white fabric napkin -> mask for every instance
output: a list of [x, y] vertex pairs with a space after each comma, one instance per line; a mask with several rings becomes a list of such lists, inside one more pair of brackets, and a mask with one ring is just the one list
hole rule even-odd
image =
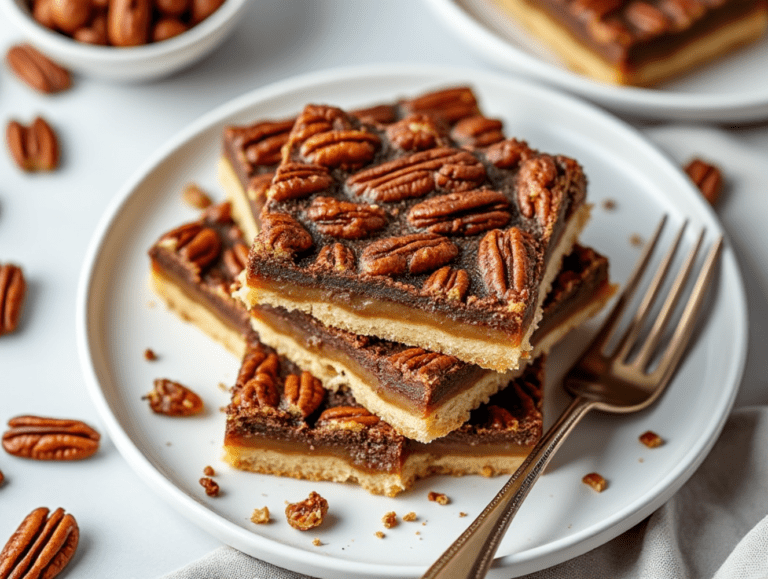
[[[692, 477], [669, 501], [643, 522], [604, 545], [560, 565], [526, 576], [527, 579], [644, 579], [768, 579], [768, 405], [740, 408], [733, 412], [711, 453]], [[768, 211], [768, 126], [726, 130], [705, 126], [648, 126], [643, 131], [680, 164], [696, 155], [717, 162], [724, 171], [727, 189], [718, 211], [737, 251], [745, 279], [750, 307], [750, 349], [744, 383], [751, 386], [748, 394], [740, 394], [737, 402], [748, 404], [768, 402], [759, 385], [768, 386], [765, 345], [768, 332], [768, 229], [765, 222]], [[164, 579], [304, 579], [308, 576], [284, 570], [225, 546], [182, 569], [168, 575]]]
[[[752, 407], [735, 411], [729, 419], [720, 438], [703, 464], [678, 493], [646, 520], [601, 547], [562, 564], [527, 576], [527, 579], [645, 579], [768, 579], [768, 433], [768, 407]], [[304, 575], [281, 569], [227, 547], [223, 547], [182, 569], [167, 575], [162, 579], [307, 579]]]

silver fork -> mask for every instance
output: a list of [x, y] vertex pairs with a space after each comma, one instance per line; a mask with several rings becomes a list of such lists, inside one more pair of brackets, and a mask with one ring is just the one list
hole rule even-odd
[[664, 216], [644, 250], [612, 311], [586, 351], [564, 377], [564, 387], [573, 397], [572, 402], [544, 435], [527, 458], [485, 509], [429, 569], [421, 579], [480, 579], [485, 577], [507, 528], [531, 489], [556, 451], [580, 420], [592, 409], [613, 413], [630, 413], [646, 408], [659, 397], [676, 370], [686, 349], [707, 287], [711, 281], [723, 242], [722, 237], [717, 239], [708, 253], [675, 329], [661, 353], [657, 352], [669, 323], [683, 294], [704, 238], [704, 230], [685, 260], [644, 340], [638, 341], [650, 321], [650, 313], [664, 283], [687, 224], [683, 224], [658, 268], [627, 329], [611, 352], [607, 352], [608, 346], [620, 327], [624, 315], [649, 263], [666, 221]]

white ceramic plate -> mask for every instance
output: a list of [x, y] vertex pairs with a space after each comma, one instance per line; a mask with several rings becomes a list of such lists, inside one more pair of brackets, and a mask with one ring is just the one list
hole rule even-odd
[[490, 0], [426, 0], [428, 4], [452, 32], [472, 50], [502, 68], [577, 94], [623, 114], [669, 119], [738, 122], [768, 118], [768, 74], [763, 73], [768, 57], [768, 34], [757, 42], [733, 54], [720, 59], [677, 80], [652, 88], [624, 87], [601, 83], [570, 71], [552, 54], [520, 27]]
[[[217, 410], [229, 401], [219, 384], [233, 384], [239, 361], [164, 308], [148, 287], [148, 248], [164, 232], [196, 216], [180, 199], [182, 185], [193, 180], [212, 192], [217, 190], [215, 167], [220, 149], [222, 126], [293, 114], [310, 101], [359, 107], [443, 86], [468, 83], [475, 88], [488, 114], [504, 118], [509, 135], [524, 136], [535, 148], [574, 156], [584, 164], [590, 181], [589, 196], [596, 206], [583, 240], [609, 255], [615, 279], [624, 280], [639, 251], [628, 241], [633, 232], [646, 237], [664, 212], [677, 224], [687, 215], [695, 227], [707, 226], [709, 239], [721, 230], [717, 220], [682, 174], [634, 130], [597, 109], [567, 97], [495, 74], [466, 70], [394, 66], [324, 72], [282, 82], [250, 93], [203, 117], [153, 156], [116, 197], [96, 233], [82, 272], [77, 318], [79, 349], [90, 392], [119, 451], [146, 482], [191, 521], [238, 549], [290, 569], [326, 578], [418, 577], [500, 489], [503, 479], [434, 477], [395, 499], [371, 495], [352, 485], [307, 482], [233, 471], [220, 460], [225, 415]], [[726, 247], [712, 309], [683, 367], [669, 391], [653, 409], [631, 417], [591, 416], [578, 428], [529, 497], [505, 539], [490, 577], [506, 577], [547, 567], [594, 548], [637, 523], [668, 499], [694, 471], [714, 442], [734, 400], [745, 357], [745, 304], [739, 271], [730, 247]], [[204, 416], [178, 420], [152, 414], [141, 397], [158, 376], [179, 380], [203, 395], [209, 409]], [[282, 516], [285, 502], [305, 498], [314, 489], [330, 501], [329, 520], [316, 532], [300, 533], [289, 527]], [[585, 329], [572, 336], [551, 357], [549, 376], [556, 379], [585, 338]], [[205, 465], [213, 465], [223, 492], [219, 498], [207, 498], [198, 483]], [[377, 539], [383, 514], [394, 509], [399, 516], [414, 510], [419, 522], [401, 524]], [[609, 489], [599, 495], [580, 482], [584, 473], [599, 471], [609, 480]], [[545, 411], [549, 420], [564, 406], [565, 396], [550, 383]], [[668, 443], [652, 451], [638, 444], [638, 435], [649, 428], [661, 434]], [[261, 527], [248, 522], [252, 509], [267, 505], [275, 522]], [[445, 507], [426, 500], [428, 490], [444, 492], [452, 501]], [[157, 362], [145, 362], [142, 354], [148, 346], [160, 354]], [[606, 198], [617, 202], [613, 211], [600, 208]], [[313, 547], [315, 536], [324, 544]]]

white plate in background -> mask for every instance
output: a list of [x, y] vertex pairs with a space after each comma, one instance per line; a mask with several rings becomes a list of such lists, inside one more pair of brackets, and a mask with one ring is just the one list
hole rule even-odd
[[635, 116], [663, 119], [733, 122], [755, 121], [768, 118], [768, 33], [756, 42], [677, 79], [652, 88], [625, 87], [602, 83], [567, 69], [556, 57], [519, 26], [491, 0], [425, 0], [452, 33], [462, 40], [467, 47], [501, 68], [576, 94], [619, 113]]
[[[220, 460], [225, 416], [217, 410], [228, 403], [228, 395], [218, 384], [233, 384], [240, 361], [166, 309], [149, 288], [148, 248], [165, 232], [197, 216], [179, 197], [183, 186], [192, 180], [223, 198], [215, 175], [224, 125], [293, 115], [310, 101], [354, 107], [386, 101], [449, 85], [473, 85], [487, 114], [504, 119], [507, 135], [526, 138], [537, 149], [571, 155], [583, 164], [589, 179], [589, 198], [596, 206], [582, 240], [610, 257], [613, 279], [623, 282], [638, 254], [630, 235], [648, 236], [663, 212], [677, 225], [687, 216], [693, 224], [688, 239], [700, 226], [707, 226], [709, 240], [722, 231], [714, 215], [682, 173], [636, 131], [590, 104], [498, 74], [472, 70], [398, 65], [326, 71], [291, 79], [249, 93], [207, 114], [150, 157], [115, 198], [96, 231], [81, 276], [77, 316], [78, 344], [87, 384], [110, 436], [131, 466], [168, 504], [222, 541], [256, 557], [313, 576], [337, 579], [418, 577], [483, 508], [504, 482], [504, 478], [434, 477], [395, 498], [374, 496], [353, 485], [301, 481], [235, 471]], [[738, 266], [730, 247], [726, 244], [711, 310], [682, 368], [665, 395], [652, 409], [636, 415], [620, 417], [593, 414], [578, 427], [531, 493], [502, 543], [489, 577], [502, 579], [551, 566], [602, 544], [639, 522], [666, 501], [691, 475], [715, 441], [734, 401], [746, 355], [745, 299]], [[203, 416], [177, 419], [154, 415], [141, 398], [159, 376], [181, 381], [202, 395], [209, 409]], [[285, 502], [303, 499], [315, 489], [331, 504], [328, 521], [316, 531], [301, 533], [288, 526], [282, 514]], [[582, 328], [550, 356], [545, 411], [550, 422], [567, 400], [554, 382], [584, 342], [586, 330]], [[207, 498], [197, 481], [206, 465], [214, 466], [223, 495]], [[400, 516], [414, 510], [419, 521], [383, 530], [381, 517], [392, 509]], [[596, 470], [608, 478], [609, 488], [599, 495], [580, 482], [583, 475]], [[654, 451], [644, 448], [636, 438], [648, 428], [658, 432], [668, 443]], [[248, 521], [253, 508], [269, 506], [274, 522], [259, 527]], [[426, 500], [428, 491], [445, 492], [452, 501], [445, 507]], [[146, 347], [158, 352], [159, 360], [149, 363], [142, 358]], [[602, 200], [615, 201], [614, 210], [603, 209]], [[385, 530], [384, 540], [374, 534]]]

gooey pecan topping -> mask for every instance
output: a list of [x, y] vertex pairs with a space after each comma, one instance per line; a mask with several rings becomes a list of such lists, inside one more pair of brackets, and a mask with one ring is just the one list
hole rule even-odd
[[487, 289], [501, 299], [525, 299], [529, 293], [528, 280], [532, 272], [533, 261], [532, 257], [535, 252], [535, 242], [529, 233], [524, 232], [516, 227], [505, 230], [494, 230], [487, 233], [481, 240], [478, 251], [478, 263]]
[[361, 267], [364, 273], [375, 275], [397, 275], [406, 273], [415, 274], [425, 273], [434, 270], [451, 261], [458, 255], [458, 248], [445, 237], [429, 233], [418, 233], [397, 237], [385, 238], [373, 242], [365, 248], [361, 256]]
[[465, 269], [455, 269], [449, 266], [445, 266], [432, 273], [422, 286], [422, 293], [430, 295], [439, 296], [449, 300], [463, 302], [468, 292], [470, 285], [470, 278]]
[[433, 148], [437, 146], [445, 146], [447, 141], [443, 132], [433, 118], [425, 115], [411, 115], [387, 127], [386, 132], [388, 138], [394, 145], [406, 151], [419, 151]]
[[340, 243], [324, 246], [320, 251], [313, 267], [321, 270], [341, 272], [350, 272], [354, 270], [355, 266], [355, 255], [353, 250]]
[[414, 227], [426, 229], [431, 232], [446, 235], [474, 235], [490, 229], [503, 227], [510, 221], [509, 202], [501, 192], [489, 190], [475, 190], [433, 197], [413, 206], [408, 213], [407, 219]]
[[327, 168], [320, 165], [293, 163], [288, 163], [278, 167], [271, 184], [266, 194], [268, 198], [280, 201], [307, 197], [313, 193], [327, 189], [333, 184], [333, 180]]
[[288, 412], [299, 415], [304, 418], [310, 415], [318, 408], [325, 398], [325, 391], [320, 380], [313, 376], [310, 372], [305, 371], [299, 376], [292, 374], [286, 378], [284, 386], [284, 396], [288, 405]]
[[314, 244], [312, 237], [302, 224], [290, 215], [284, 213], [262, 212], [261, 221], [262, 229], [255, 241], [255, 247], [267, 251], [277, 258], [290, 259], [297, 253], [310, 249]]
[[318, 230], [327, 235], [345, 239], [358, 239], [367, 237], [386, 226], [387, 222], [386, 211], [374, 205], [358, 204], [329, 197], [315, 197], [307, 211], [307, 215], [317, 226]]
[[393, 366], [402, 372], [414, 373], [422, 378], [433, 379], [455, 366], [458, 362], [457, 358], [443, 354], [429, 351], [415, 347], [406, 349], [390, 356], [389, 359]]
[[434, 91], [413, 99], [401, 101], [401, 108], [411, 113], [420, 113], [440, 119], [450, 124], [454, 124], [462, 118], [478, 114], [479, 110], [477, 100], [472, 90], [467, 87], [458, 87], [438, 91]]

